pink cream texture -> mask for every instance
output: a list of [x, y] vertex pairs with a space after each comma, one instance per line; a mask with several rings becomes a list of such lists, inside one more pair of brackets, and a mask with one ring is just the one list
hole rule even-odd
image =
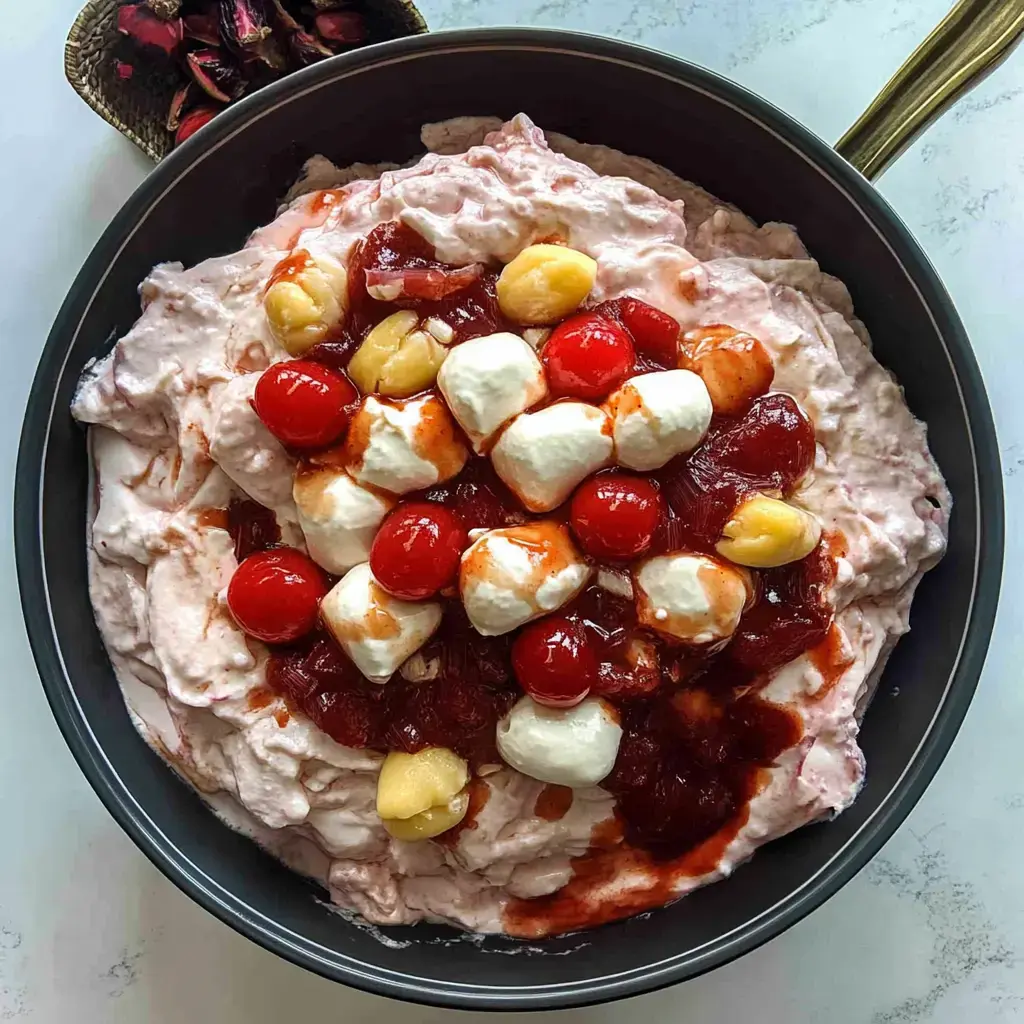
[[[490, 795], [475, 821], [452, 845], [394, 841], [380, 825], [373, 802], [381, 755], [342, 747], [265, 689], [266, 648], [245, 638], [227, 611], [223, 594], [236, 564], [228, 534], [202, 514], [244, 494], [276, 510], [286, 543], [303, 544], [291, 495], [293, 461], [255, 416], [248, 401], [260, 371], [286, 355], [270, 337], [261, 294], [274, 267], [294, 245], [347, 262], [353, 243], [379, 223], [399, 218], [427, 238], [448, 263], [508, 260], [533, 241], [558, 235], [599, 263], [593, 301], [632, 294], [673, 315], [684, 328], [723, 321], [760, 338], [776, 363], [775, 389], [791, 393], [813, 421], [817, 443], [816, 469], [795, 499], [845, 542], [835, 586], [836, 624], [850, 664], [830, 689], [807, 654], [778, 670], [763, 695], [800, 712], [806, 735], [782, 757], [712, 872], [677, 881], [675, 895], [728, 874], [764, 842], [849, 806], [861, 785], [865, 765], [856, 741], [860, 715], [894, 641], [906, 631], [915, 584], [943, 553], [951, 500], [926, 444], [925, 428], [909, 413], [897, 384], [875, 360], [844, 285], [820, 271], [790, 227], [774, 223], [758, 228], [742, 214], [647, 161], [542, 133], [522, 114], [503, 126], [493, 119], [463, 118], [423, 128], [428, 153], [411, 168], [338, 170], [320, 158], [312, 160], [291, 204], [235, 254], [208, 260], [189, 270], [170, 263], [156, 267], [140, 287], [145, 312], [109, 355], [86, 370], [72, 409], [89, 425], [97, 495], [88, 535], [92, 598], [98, 622], [134, 722], [149, 743], [205, 796], [218, 813], [297, 869], [323, 881], [337, 905], [379, 925], [439, 919], [481, 932], [504, 930], [503, 910], [510, 898], [550, 894], [572, 878], [571, 859], [586, 854], [594, 828], [612, 816], [613, 798], [599, 788], [576, 791], [567, 814], [554, 822], [534, 813], [543, 785], [502, 766], [484, 779]], [[600, 898], [616, 900], [650, 882], [625, 871]], [[302, 188], [338, 187], [336, 203], [318, 205]]]

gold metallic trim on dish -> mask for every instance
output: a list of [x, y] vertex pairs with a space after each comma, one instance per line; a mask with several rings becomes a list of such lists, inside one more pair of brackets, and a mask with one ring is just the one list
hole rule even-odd
[[1005, 59], [1024, 33], [1024, 0], [960, 0], [889, 81], [864, 113], [836, 144], [835, 149], [870, 180], [876, 179], [911, 143], [914, 139], [954, 102]]

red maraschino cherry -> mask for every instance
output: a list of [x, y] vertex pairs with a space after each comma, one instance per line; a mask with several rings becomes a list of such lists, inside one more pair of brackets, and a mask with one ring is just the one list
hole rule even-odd
[[613, 321], [588, 312], [569, 317], [555, 328], [545, 344], [541, 354], [551, 392], [558, 397], [573, 397], [588, 401], [600, 400], [622, 383], [633, 369], [634, 361], [633, 345], [627, 333]]
[[621, 473], [608, 473], [589, 478], [577, 488], [570, 505], [570, 525], [584, 551], [596, 559], [619, 560], [630, 559], [644, 554], [651, 545], [663, 511], [663, 503], [659, 491], [647, 478]]
[[286, 643], [296, 640], [311, 631], [317, 623], [320, 602], [327, 592], [326, 581], [320, 568], [308, 556], [293, 548], [278, 548], [251, 554], [238, 566], [228, 586], [227, 599], [229, 610], [240, 628], [250, 636], [268, 643]]
[[290, 360], [274, 364], [261, 375], [254, 392], [253, 403], [257, 414], [273, 435], [284, 444], [296, 448], [318, 448], [326, 446], [337, 440], [345, 429], [349, 419], [346, 407], [358, 400], [358, 394], [352, 384], [340, 373], [312, 360]]
[[515, 639], [512, 649], [513, 666], [518, 681], [527, 694], [538, 703], [552, 707], [570, 707], [582, 701], [598, 680], [598, 664], [596, 656], [583, 629], [579, 624], [560, 616], [548, 616], [525, 626]]
[[433, 596], [441, 590], [455, 582], [462, 553], [469, 544], [468, 536], [460, 518], [443, 506], [430, 502], [408, 502], [399, 506], [386, 518], [373, 541], [369, 561], [374, 578], [383, 589], [394, 596], [407, 600], [422, 600]]

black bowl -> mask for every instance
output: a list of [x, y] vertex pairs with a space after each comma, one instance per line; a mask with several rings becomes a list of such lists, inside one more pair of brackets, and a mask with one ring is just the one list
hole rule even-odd
[[[447, 1006], [519, 1009], [572, 1006], [637, 994], [694, 976], [752, 949], [820, 905], [866, 863], [908, 813], [937, 769], [965, 714], [983, 662], [997, 601], [1003, 538], [1001, 482], [995, 435], [980, 375], [955, 309], [921, 250], [874, 188], [816, 137], [762, 99], [698, 67], [636, 46], [572, 33], [516, 29], [443, 33], [384, 44], [310, 68], [233, 107], [159, 166], [133, 195], [97, 244], [61, 310], [44, 351], [29, 402], [18, 462], [15, 517], [18, 571], [28, 629], [45, 690], [72, 752], [111, 813], [159, 868], [202, 905], [263, 946], [325, 976], [377, 993]], [[324, 907], [315, 888], [221, 824], [145, 745], [131, 725], [97, 631], [87, 593], [84, 534], [89, 479], [84, 438], [67, 411], [85, 361], [106, 351], [138, 316], [137, 284], [156, 261], [195, 261], [237, 248], [252, 228], [267, 221], [307, 155], [321, 152], [338, 162], [406, 159], [418, 152], [421, 123], [466, 113], [512, 115], [522, 109], [546, 128], [651, 158], [734, 202], [756, 219], [793, 222], [825, 269], [845, 280], [873, 336], [877, 354], [902, 379], [911, 408], [929, 423], [931, 445], [955, 498], [948, 555], [923, 583], [913, 608], [913, 630], [893, 655], [861, 736], [869, 767], [868, 783], [855, 806], [832, 823], [810, 827], [768, 846], [732, 877], [665, 909], [577, 936], [534, 943], [528, 951], [504, 937], [472, 942], [441, 926], [394, 929], [388, 945]]]

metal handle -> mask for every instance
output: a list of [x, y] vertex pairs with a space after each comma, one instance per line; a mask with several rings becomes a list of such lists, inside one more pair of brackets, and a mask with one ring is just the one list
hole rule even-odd
[[955, 101], [1007, 57], [1024, 32], [1024, 0], [960, 0], [889, 81], [864, 113], [836, 144], [835, 149], [869, 179], [875, 179], [908, 147], [913, 140]]

